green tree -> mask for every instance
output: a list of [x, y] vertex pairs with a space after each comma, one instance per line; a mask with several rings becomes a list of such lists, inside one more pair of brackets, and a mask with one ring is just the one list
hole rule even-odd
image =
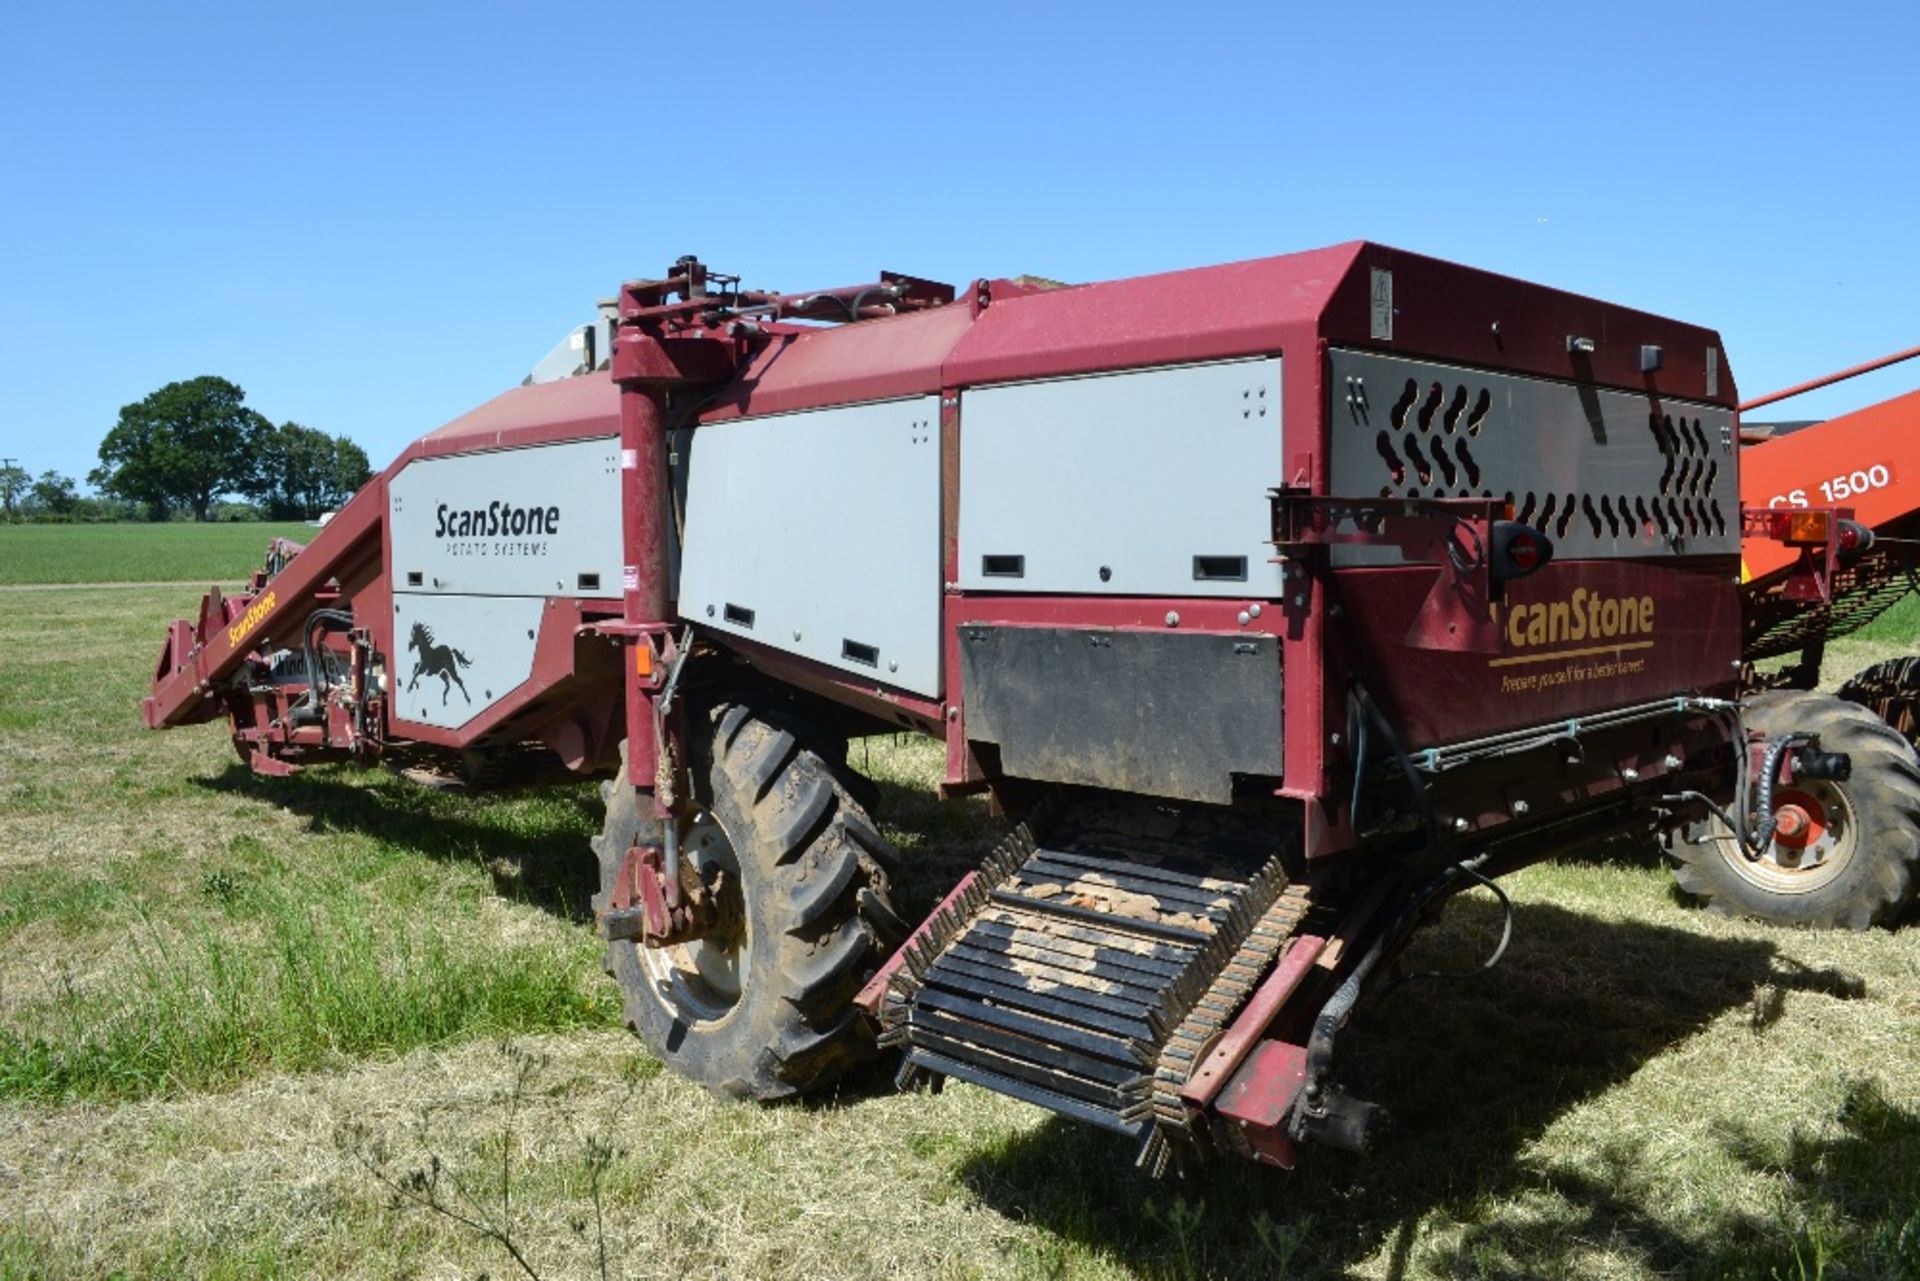
[[253, 475], [244, 490], [247, 496], [263, 506], [270, 518], [287, 519], [306, 515], [310, 493], [327, 456], [329, 443], [324, 435], [293, 422], [287, 422], [263, 432], [256, 443]]
[[343, 435], [333, 438], [333, 454], [330, 480], [332, 488], [327, 505], [335, 507], [343, 504], [369, 480], [372, 473], [368, 457], [365, 450]]
[[208, 520], [215, 499], [253, 484], [256, 471], [255, 453], [259, 440], [273, 429], [264, 417], [245, 406], [243, 389], [222, 378], [206, 376], [169, 384], [121, 410], [118, 422], [99, 446], [100, 465], [88, 478], [101, 491], [145, 505], [155, 518], [162, 518], [175, 507], [189, 507], [196, 520]]
[[243, 492], [266, 508], [273, 518], [309, 518], [346, 500], [367, 478], [369, 470], [365, 453], [350, 440], [289, 422], [262, 432], [255, 445], [255, 472]]
[[10, 521], [14, 518], [16, 499], [27, 490], [30, 480], [29, 474], [25, 470], [13, 465], [0, 466], [0, 500], [4, 505], [5, 518]]
[[31, 486], [29, 501], [38, 512], [59, 516], [67, 516], [73, 513], [78, 503], [78, 497], [75, 481], [53, 470], [47, 470]]

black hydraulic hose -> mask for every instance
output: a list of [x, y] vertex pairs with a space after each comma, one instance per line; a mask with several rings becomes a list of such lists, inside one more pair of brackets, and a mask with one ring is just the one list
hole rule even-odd
[[1361, 793], [1368, 763], [1368, 719], [1360, 708], [1354, 692], [1350, 691], [1349, 702], [1348, 732], [1353, 745], [1353, 776], [1350, 792], [1348, 815], [1350, 824], [1357, 836], [1361, 828], [1360, 817]]
[[[1503, 956], [1511, 937], [1512, 909], [1510, 898], [1479, 870], [1491, 856], [1484, 854], [1450, 865], [1424, 887], [1386, 930], [1375, 938], [1347, 978], [1316, 1014], [1307, 1049], [1305, 1099], [1308, 1108], [1316, 1107], [1323, 1082], [1331, 1066], [1334, 1041], [1355, 1007], [1367, 980], [1392, 943], [1403, 936], [1440, 892], [1462, 874], [1490, 887], [1501, 900], [1505, 919], [1501, 938], [1494, 951], [1475, 973], [1491, 968]], [[1394, 756], [1420, 810], [1431, 853], [1443, 850], [1443, 842], [1429, 794], [1395, 730], [1362, 686], [1356, 681], [1351, 690], [1353, 702], [1373, 726]]]
[[1414, 803], [1418, 806], [1431, 849], [1438, 850], [1442, 843], [1438, 822], [1425, 786], [1393, 727], [1371, 698], [1363, 686], [1356, 682], [1353, 687], [1353, 695], [1368, 720], [1373, 724], [1395, 759], [1413, 794]]
[[857, 321], [858, 317], [851, 304], [845, 299], [830, 293], [822, 293], [808, 296], [799, 303], [795, 310], [800, 311], [810, 310], [814, 303], [822, 301], [830, 301], [839, 306], [847, 316], [849, 322]]
[[1795, 745], [1817, 739], [1817, 734], [1801, 731], [1784, 734], [1770, 744], [1764, 759], [1757, 800], [1756, 812], [1760, 817], [1759, 825], [1753, 830], [1751, 850], [1746, 853], [1750, 861], [1758, 860], [1771, 843], [1777, 820], [1773, 810], [1773, 793], [1781, 759]]
[[[1750, 780], [1748, 768], [1739, 768], [1736, 772], [1734, 813], [1742, 816], [1741, 824], [1735, 825], [1723, 814], [1719, 815], [1745, 854], [1749, 848], [1746, 843], [1745, 816], [1750, 812], [1748, 792]], [[1729, 726], [1729, 742], [1734, 748], [1738, 760], [1743, 766], [1750, 757], [1738, 755], [1747, 751], [1745, 726], [1737, 709], [1726, 713]], [[1717, 807], [1709, 800], [1708, 805], [1718, 813]]]
[[302, 630], [302, 649], [308, 684], [307, 692], [289, 710], [289, 719], [295, 724], [310, 723], [321, 719], [323, 715], [318, 706], [323, 673], [319, 656], [314, 644], [315, 624], [332, 625], [342, 629], [351, 629], [354, 624], [353, 615], [349, 612], [330, 609], [317, 609], [308, 616]]
[[1472, 977], [1489, 971], [1495, 967], [1503, 957], [1511, 941], [1514, 919], [1514, 909], [1511, 899], [1495, 880], [1485, 875], [1478, 869], [1485, 861], [1483, 858], [1453, 865], [1448, 871], [1456, 871], [1492, 892], [1499, 901], [1502, 912], [1502, 928], [1500, 938], [1488, 956], [1472, 969], [1458, 971], [1436, 970], [1415, 971], [1397, 978], [1392, 986], [1396, 987], [1415, 980], [1431, 978], [1456, 979]]
[[[1749, 771], [1742, 769], [1737, 774], [1733, 814], [1728, 812], [1704, 793], [1694, 789], [1685, 789], [1658, 797], [1661, 804], [1698, 803], [1721, 823], [1747, 861], [1759, 861], [1772, 839], [1776, 819], [1773, 813], [1773, 793], [1781, 756], [1799, 742], [1818, 740], [1818, 735], [1806, 732], [1791, 732], [1773, 741], [1765, 755], [1755, 813], [1763, 816], [1757, 826], [1750, 826], [1748, 801]], [[1734, 715], [1729, 739], [1736, 744], [1744, 744], [1740, 721]]]
[[[1308, 1107], [1314, 1107], [1331, 1064], [1334, 1040], [1350, 1017], [1368, 979], [1392, 943], [1400, 939], [1438, 895], [1462, 874], [1493, 889], [1502, 902], [1505, 918], [1501, 940], [1485, 962], [1467, 975], [1487, 971], [1501, 959], [1511, 938], [1512, 908], [1509, 896], [1480, 871], [1490, 856], [1485, 854], [1449, 866], [1424, 887], [1386, 930], [1377, 935], [1345, 980], [1316, 1015], [1307, 1047], [1304, 1097]], [[1453, 977], [1446, 972], [1436, 972], [1432, 977]]]
[[1323, 1006], [1315, 1018], [1307, 1047], [1306, 1062], [1306, 1078], [1302, 1097], [1309, 1108], [1317, 1106], [1323, 1082], [1331, 1066], [1334, 1040], [1346, 1022], [1358, 1000], [1367, 977], [1383, 955], [1392, 929], [1378, 935], [1348, 977]]
[[[897, 286], [884, 284], [868, 287], [856, 295], [849, 309], [852, 319], [857, 322], [860, 318], [859, 312], [869, 296], [877, 293], [885, 294], [890, 305], [901, 296], [902, 290]], [[899, 308], [894, 307], [895, 315]]]
[[1692, 788], [1658, 797], [1661, 804], [1674, 805], [1685, 803], [1698, 803], [1724, 825], [1744, 856], [1751, 862], [1760, 857], [1749, 841], [1749, 835], [1742, 824], [1736, 822], [1732, 816], [1704, 793]]

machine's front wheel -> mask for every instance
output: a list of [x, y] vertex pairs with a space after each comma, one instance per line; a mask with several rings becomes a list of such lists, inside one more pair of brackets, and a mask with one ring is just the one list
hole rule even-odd
[[[715, 895], [719, 926], [700, 939], [661, 949], [626, 939], [609, 943], [608, 968], [621, 986], [626, 1021], [668, 1068], [702, 1085], [732, 1097], [774, 1099], [819, 1088], [874, 1053], [872, 1032], [851, 999], [894, 942], [899, 925], [888, 902], [889, 870], [896, 857], [823, 755], [810, 749], [790, 730], [733, 704], [715, 709], [691, 726], [690, 763], [702, 807], [684, 827], [680, 853]], [[640, 841], [657, 842], [658, 828], [625, 780], [625, 750], [620, 778], [606, 786], [607, 820], [594, 844], [602, 874], [595, 907], [603, 911], [630, 848]]]
[[1920, 758], [1900, 734], [1863, 707], [1828, 695], [1806, 691], [1776, 691], [1755, 696], [1745, 707], [1745, 720], [1771, 739], [1797, 730], [1819, 734], [1821, 750], [1848, 754], [1852, 773], [1846, 781], [1798, 781], [1774, 788], [1774, 812], [1784, 820], [1766, 848], [1750, 859], [1717, 818], [1674, 841], [1675, 877], [1682, 890], [1702, 900], [1715, 912], [1782, 924], [1862, 930], [1897, 920], [1920, 889]]

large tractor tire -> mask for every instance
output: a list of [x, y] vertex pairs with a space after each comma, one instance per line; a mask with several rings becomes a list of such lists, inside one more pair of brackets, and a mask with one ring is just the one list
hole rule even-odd
[[1878, 924], [1892, 925], [1909, 906], [1920, 883], [1920, 761], [1906, 739], [1863, 707], [1829, 695], [1807, 691], [1775, 691], [1754, 696], [1745, 706], [1746, 723], [1771, 738], [1797, 730], [1819, 734], [1821, 750], [1849, 754], [1852, 774], [1845, 782], [1799, 781], [1774, 788], [1775, 809], [1794, 804], [1810, 821], [1791, 837], [1776, 836], [1756, 859], [1749, 860], [1721, 822], [1712, 818], [1673, 843], [1678, 886], [1717, 913], [1788, 925], [1864, 930]]
[[1920, 748], [1920, 656], [1909, 656], [1886, 660], [1863, 669], [1835, 691], [1839, 698], [1862, 705], [1891, 726], [1912, 744]]
[[[622, 989], [625, 1020], [656, 1056], [674, 1072], [728, 1097], [772, 1100], [818, 1089], [875, 1053], [872, 1030], [851, 999], [906, 931], [888, 902], [889, 874], [899, 857], [878, 833], [827, 757], [807, 746], [793, 729], [764, 719], [743, 705], [720, 706], [690, 726], [689, 759], [699, 808], [682, 839], [681, 852], [709, 886], [717, 886], [722, 930], [689, 943], [658, 948], [627, 940], [610, 942], [606, 966]], [[658, 827], [625, 779], [624, 746], [621, 777], [602, 789], [608, 803], [603, 833], [593, 841], [602, 874], [595, 907], [603, 911], [628, 850], [640, 840], [658, 841]]]

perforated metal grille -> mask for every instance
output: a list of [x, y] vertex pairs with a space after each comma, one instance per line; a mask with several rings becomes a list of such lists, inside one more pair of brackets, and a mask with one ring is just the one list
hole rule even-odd
[[[1332, 353], [1331, 489], [1339, 497], [1496, 497], [1513, 504], [1517, 517], [1552, 534], [1562, 557], [1594, 558], [1726, 553], [1737, 551], [1737, 480], [1730, 412], [1720, 408], [1385, 356], [1338, 350]], [[1397, 554], [1376, 549], [1346, 549], [1339, 558], [1343, 563], [1379, 563]]]

